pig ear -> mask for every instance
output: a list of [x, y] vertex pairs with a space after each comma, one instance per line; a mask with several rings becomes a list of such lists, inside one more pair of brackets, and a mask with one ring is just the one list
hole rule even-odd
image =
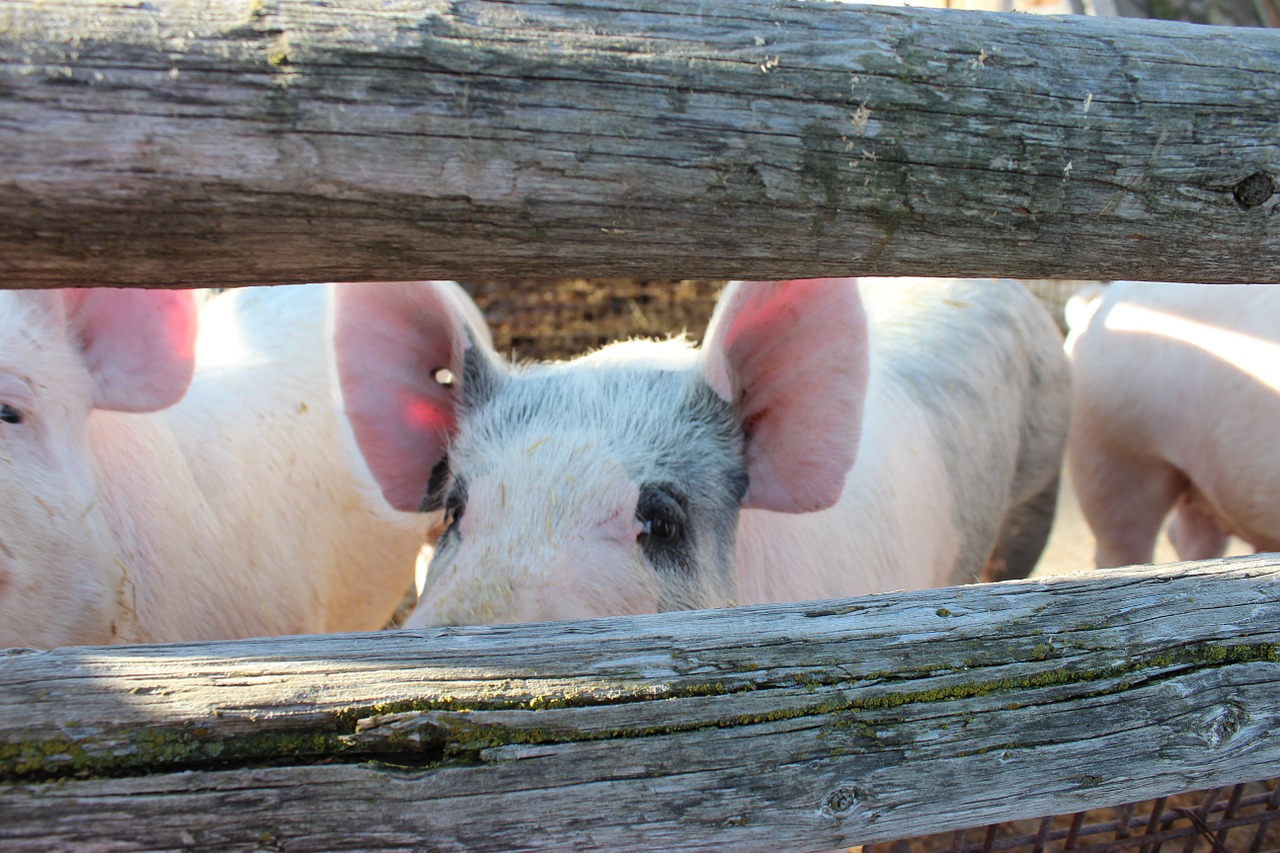
[[706, 380], [721, 397], [733, 403], [746, 437], [745, 451], [749, 485], [742, 506], [784, 512], [805, 512], [828, 508], [838, 500], [856, 455], [868, 378], [867, 323], [855, 279], [778, 282], [732, 282], [720, 298], [702, 349]]
[[[433, 468], [445, 455], [448, 443], [457, 430], [458, 409], [468, 349], [490, 340], [479, 311], [458, 285], [451, 282], [382, 282], [337, 285], [334, 312], [334, 342], [338, 377], [346, 411], [360, 450], [388, 502], [399, 511], [420, 511]], [[451, 384], [443, 384], [436, 376], [444, 369], [451, 373]]]
[[68, 327], [78, 341], [86, 367], [93, 378], [93, 403], [96, 408], [130, 412], [148, 412], [165, 408], [179, 401], [188, 389], [193, 373], [198, 310], [191, 290], [90, 288], [61, 290]]

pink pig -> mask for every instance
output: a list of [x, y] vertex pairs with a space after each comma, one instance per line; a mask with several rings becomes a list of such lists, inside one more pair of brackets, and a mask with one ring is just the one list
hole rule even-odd
[[[0, 482], [0, 646], [196, 640], [301, 632], [371, 629], [383, 626], [410, 583], [429, 519], [387, 507], [358, 453], [336, 396], [327, 334], [331, 287], [249, 288], [216, 296], [198, 311], [190, 291], [108, 289], [0, 292], [0, 459], [6, 471]], [[442, 285], [443, 299], [461, 294]]]
[[701, 349], [683, 340], [622, 342], [570, 362], [509, 366], [473, 335], [446, 293], [434, 286], [369, 284], [340, 291], [334, 324], [338, 371], [355, 436], [388, 501], [401, 510], [444, 508], [446, 523], [410, 626], [559, 619], [829, 597], [975, 581], [988, 569], [997, 577], [1026, 575], [1039, 557], [1051, 520], [1068, 419], [1069, 373], [1055, 323], [1028, 292], [1014, 282], [811, 280], [733, 283], [721, 298]]
[[1067, 307], [1071, 329], [1067, 344], [1074, 371], [1073, 415], [1068, 454], [1070, 471], [1085, 517], [1097, 538], [1096, 561], [1100, 568], [1152, 562], [1157, 533], [1171, 509], [1175, 511], [1168, 533], [1180, 559], [1204, 559], [1223, 555], [1229, 534], [1236, 534], [1259, 550], [1280, 550], [1280, 447], [1273, 432], [1280, 423], [1280, 287], [1267, 285], [1208, 285], [1120, 282], [1078, 294]]

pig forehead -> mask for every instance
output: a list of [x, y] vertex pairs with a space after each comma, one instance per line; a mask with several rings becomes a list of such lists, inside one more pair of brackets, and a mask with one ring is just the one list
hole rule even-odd
[[622, 524], [621, 532], [626, 532], [637, 505], [639, 487], [608, 449], [595, 442], [581, 440], [581, 436], [553, 436], [528, 447], [508, 446], [503, 453], [488, 458], [485, 470], [467, 473], [467, 522], [473, 530], [501, 536], [504, 530], [519, 538], [534, 533], [529, 542], [540, 543], [542, 531], [547, 531], [546, 547], [551, 545], [552, 530], [558, 531], [555, 541], [567, 530], [589, 531], [606, 524]]
[[518, 370], [501, 383], [492, 397], [468, 413], [452, 454], [455, 466], [485, 468], [484, 461], [502, 459], [504, 465], [518, 464], [523, 449], [530, 460], [554, 458], [538, 451], [555, 449], [568, 469], [606, 459], [634, 481], [677, 475], [692, 465], [741, 466], [741, 438], [730, 405], [718, 397], [694, 369], [640, 369], [623, 365], [570, 363]]

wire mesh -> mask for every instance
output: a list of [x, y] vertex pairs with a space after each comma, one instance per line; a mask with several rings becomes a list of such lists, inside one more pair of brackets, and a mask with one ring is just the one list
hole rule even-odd
[[864, 853], [1087, 853], [1117, 853], [1122, 850], [1143, 853], [1276, 853], [1280, 845], [1280, 780], [1272, 779], [1122, 805], [1117, 807], [986, 826], [862, 847]]

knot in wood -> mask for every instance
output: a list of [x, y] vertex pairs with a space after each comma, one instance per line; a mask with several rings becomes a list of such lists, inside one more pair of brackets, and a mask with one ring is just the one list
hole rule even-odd
[[838, 787], [823, 800], [823, 809], [834, 815], [840, 815], [850, 813], [857, 809], [859, 804], [858, 790], [854, 787], [846, 784]]
[[1211, 749], [1218, 749], [1232, 741], [1249, 720], [1249, 714], [1243, 706], [1233, 701], [1228, 701], [1210, 711], [1204, 719], [1204, 728], [1200, 735]]
[[1256, 172], [1239, 181], [1233, 189], [1233, 197], [1242, 208], [1249, 209], [1260, 205], [1269, 199], [1275, 192], [1275, 186], [1270, 176], [1263, 172]]

